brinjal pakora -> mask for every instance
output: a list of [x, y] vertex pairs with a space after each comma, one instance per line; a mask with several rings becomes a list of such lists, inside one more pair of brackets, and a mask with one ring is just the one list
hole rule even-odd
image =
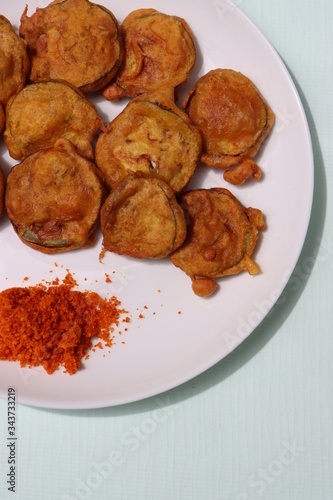
[[0, 103], [0, 135], [2, 131], [3, 131], [5, 123], [5, 113], [3, 108]]
[[[217, 68], [207, 73], [198, 80], [183, 102], [183, 108], [200, 131], [203, 138], [201, 161], [208, 166], [213, 166], [224, 169], [241, 163], [245, 160], [253, 158], [257, 153], [262, 143], [272, 128], [274, 121], [274, 114], [266, 101], [250, 79], [235, 70]], [[253, 172], [247, 166], [242, 173], [241, 165], [238, 173], [241, 181]]]
[[5, 205], [8, 216], [15, 231], [23, 243], [41, 252], [50, 254], [62, 252], [92, 245], [94, 241], [94, 232], [99, 219], [100, 208], [105, 198], [105, 189], [99, 173], [91, 161], [79, 155], [73, 145], [65, 139], [60, 139], [53, 148], [43, 150], [31, 155], [22, 162], [13, 167], [7, 178], [5, 198]]
[[225, 188], [212, 188], [210, 189], [198, 189], [186, 192], [181, 197], [179, 202], [184, 211], [187, 223], [187, 236], [182, 246], [169, 256], [174, 265], [184, 271], [192, 280], [192, 288], [195, 294], [205, 297], [212, 294], [217, 287], [215, 279], [223, 276], [232, 275], [246, 270], [251, 274], [257, 274], [260, 270], [251, 257], [258, 238], [258, 229], [264, 229], [265, 225], [261, 211], [254, 208], [245, 209], [235, 197]]
[[21, 17], [20, 36], [27, 42], [27, 49], [31, 62], [30, 81], [34, 82], [53, 79], [58, 79], [67, 81], [79, 88], [83, 93], [101, 90], [115, 75], [123, 58], [123, 43], [118, 22], [113, 13], [103, 6], [98, 5], [86, 0], [55, 0], [44, 8], [37, 8], [36, 12], [30, 17], [27, 16], [27, 6]]
[[[0, 167], [0, 215], [2, 214], [4, 205], [4, 196], [5, 184], [5, 180], [2, 168]], [[5, 113], [0, 103], [0, 135], [4, 127], [5, 121]]]
[[164, 86], [168, 86], [176, 91], [182, 85], [187, 82], [189, 75], [196, 63], [196, 49], [192, 31], [184, 19], [162, 13], [153, 9], [140, 9], [132, 12], [128, 15], [121, 26], [125, 47], [124, 59], [114, 81], [104, 89], [103, 94], [107, 100], [117, 100], [124, 96], [135, 97], [145, 92], [156, 90]]
[[183, 211], [177, 202], [174, 192], [167, 183], [157, 178], [152, 178], [140, 173], [130, 174], [120, 182], [116, 186], [110, 193], [101, 209], [101, 229], [103, 236], [103, 249], [137, 258], [163, 259], [182, 244], [186, 235], [186, 224]]
[[0, 215], [2, 214], [4, 206], [4, 200], [5, 182], [5, 178], [2, 169], [0, 165]]
[[25, 42], [17, 35], [9, 20], [0, 14], [0, 105], [5, 106], [10, 97], [23, 88], [26, 82], [26, 78], [30, 67], [30, 62], [27, 54]]
[[192, 125], [187, 115], [178, 108], [172, 100], [163, 92], [158, 91], [153, 93], [145, 94], [130, 101], [121, 114], [116, 117], [99, 136], [96, 146], [95, 156], [97, 165], [105, 175], [106, 182], [111, 189], [129, 173], [140, 171], [163, 180], [169, 184], [176, 193], [184, 189], [193, 177], [199, 159], [201, 148], [201, 136], [197, 128]]
[[89, 158], [93, 158], [92, 142], [98, 130], [105, 128], [102, 119], [98, 114], [93, 104], [78, 89], [66, 82], [54, 81], [40, 82], [28, 85], [9, 100], [6, 109], [6, 128], [4, 134], [5, 143], [12, 158], [22, 160], [31, 154], [54, 145], [57, 139], [62, 138], [70, 140], [77, 148], [79, 153]]

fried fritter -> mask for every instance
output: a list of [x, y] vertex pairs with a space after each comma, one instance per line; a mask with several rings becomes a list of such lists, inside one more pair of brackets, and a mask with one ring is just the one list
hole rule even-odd
[[4, 206], [4, 198], [5, 184], [5, 180], [2, 168], [0, 167], [0, 215], [2, 214]]
[[8, 19], [0, 14], [0, 105], [5, 105], [11, 96], [24, 87], [30, 66], [30, 62], [27, 54], [25, 42], [17, 35]]
[[145, 92], [157, 90], [164, 85], [176, 90], [188, 80], [189, 75], [196, 63], [196, 50], [193, 33], [184, 19], [159, 12], [154, 9], [140, 9], [132, 12], [127, 16], [122, 25], [122, 29], [125, 45], [125, 54], [123, 62], [116, 76], [115, 82], [106, 87], [103, 93], [104, 97], [109, 100], [116, 100], [124, 96], [135, 97]]
[[0, 103], [0, 135], [3, 130], [5, 125], [5, 114], [4, 110], [1, 105]]
[[34, 82], [53, 79], [58, 79], [67, 81], [79, 88], [85, 93], [99, 90], [112, 80], [117, 71], [123, 56], [123, 43], [118, 22], [113, 14], [106, 8], [86, 0], [55, 0], [44, 8], [38, 8], [31, 17], [27, 17], [27, 6], [21, 18], [20, 35], [27, 43], [27, 48], [31, 61], [30, 80]]
[[97, 166], [102, 170], [105, 175], [108, 186], [112, 188], [129, 173], [139, 171], [161, 179], [168, 183], [176, 193], [184, 189], [193, 177], [198, 162], [201, 149], [201, 136], [197, 128], [192, 125], [187, 115], [179, 109], [171, 99], [166, 96], [164, 92], [157, 91], [153, 93], [145, 94], [130, 101], [121, 114], [116, 117], [100, 135], [97, 142], [95, 154]]
[[54, 145], [57, 139], [62, 138], [70, 140], [77, 148], [79, 153], [89, 158], [93, 158], [92, 142], [98, 130], [104, 128], [102, 118], [98, 115], [94, 106], [79, 90], [66, 82], [53, 81], [30, 84], [9, 100], [6, 109], [6, 128], [4, 134], [4, 140], [12, 158], [22, 160], [31, 154]]
[[182, 244], [186, 235], [186, 224], [183, 211], [177, 202], [173, 191], [168, 184], [158, 178], [152, 178], [140, 173], [130, 174], [113, 189], [101, 209], [101, 229], [103, 236], [103, 246], [105, 250], [138, 258], [145, 258], [160, 259], [165, 257]]
[[[5, 184], [5, 180], [2, 168], [0, 167], [0, 215], [2, 214], [4, 205], [4, 196]], [[5, 113], [0, 103], [0, 135], [4, 127], [5, 121]]]
[[210, 189], [198, 189], [184, 193], [180, 199], [180, 204], [184, 211], [187, 223], [187, 237], [183, 245], [170, 255], [173, 264], [183, 270], [192, 280], [192, 287], [195, 294], [206, 297], [215, 291], [217, 285], [212, 281], [219, 277], [236, 274], [246, 269], [251, 274], [256, 274], [260, 271], [251, 256], [258, 238], [258, 229], [263, 229], [265, 225], [261, 211], [253, 208], [245, 209], [235, 197], [225, 188], [212, 188]]
[[215, 69], [200, 78], [186, 97], [183, 103], [183, 108], [200, 131], [203, 138], [203, 148], [201, 158], [202, 162], [209, 166], [224, 168], [230, 167], [255, 156], [274, 123], [274, 114], [263, 97], [250, 79], [238, 72], [228, 69]]
[[105, 189], [94, 164], [89, 160], [79, 155], [72, 144], [64, 139], [60, 139], [53, 148], [46, 149], [29, 156], [21, 163], [13, 167], [7, 178], [5, 198], [5, 203], [7, 214], [15, 230], [22, 242], [31, 247], [44, 253], [52, 254], [92, 245], [94, 241], [94, 233], [99, 217], [100, 208], [105, 196]]

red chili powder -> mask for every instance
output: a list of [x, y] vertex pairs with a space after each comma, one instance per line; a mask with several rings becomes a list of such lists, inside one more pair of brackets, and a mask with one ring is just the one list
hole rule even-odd
[[124, 309], [119, 309], [120, 301], [115, 297], [104, 299], [94, 292], [88, 291], [84, 292], [73, 290], [77, 283], [69, 272], [62, 283], [47, 287], [43, 284], [27, 287], [20, 287], [10, 288], [0, 292], [0, 360], [19, 361], [22, 366], [42, 366], [50, 375], [62, 365], [71, 376], [81, 367], [81, 360], [92, 347], [92, 340], [94, 336], [103, 340], [109, 348], [112, 344], [111, 334], [114, 330], [114, 326], [118, 326], [121, 314], [128, 313]]

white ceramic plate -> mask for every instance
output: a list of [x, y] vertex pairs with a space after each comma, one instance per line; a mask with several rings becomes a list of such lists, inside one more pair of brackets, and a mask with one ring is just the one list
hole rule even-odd
[[[128, 331], [116, 336], [116, 342], [110, 351], [98, 349], [73, 377], [60, 370], [50, 377], [41, 368], [21, 369], [18, 363], [0, 362], [0, 393], [5, 398], [9, 386], [16, 387], [18, 402], [42, 407], [72, 409], [94, 408], [131, 402], [163, 392], [193, 378], [223, 358], [246, 338], [263, 319], [280, 295], [297, 262], [306, 234], [311, 210], [313, 189], [313, 162], [310, 136], [302, 105], [288, 72], [272, 46], [246, 16], [229, 0], [159, 0], [159, 11], [184, 17], [194, 32], [198, 48], [197, 67], [181, 96], [180, 101], [199, 76], [216, 67], [233, 68], [250, 77], [268, 101], [276, 115], [275, 127], [256, 159], [264, 172], [262, 181], [235, 188], [225, 183], [221, 171], [200, 167], [191, 187], [223, 186], [229, 188], [245, 206], [259, 207], [265, 215], [267, 227], [256, 250], [255, 257], [263, 273], [252, 278], [246, 273], [220, 280], [219, 292], [207, 300], [193, 295], [189, 278], [168, 261], [144, 262], [107, 253], [103, 264], [99, 263], [100, 237], [95, 247], [53, 257], [31, 250], [19, 241], [5, 216], [1, 220], [0, 243], [0, 289], [34, 283], [65, 273], [65, 269], [69, 268], [83, 289], [88, 288], [104, 296], [115, 294], [132, 315]], [[112, 11], [121, 22], [130, 11], [143, 7], [156, 7], [154, 0], [125, 0], [121, 2], [98, 0]], [[17, 28], [27, 0], [1, 3], [1, 11]], [[93, 100], [107, 124], [125, 105], [106, 102], [98, 95]], [[0, 148], [0, 162], [7, 173], [14, 162], [8, 155], [2, 140]], [[28, 14], [32, 14], [37, 6], [44, 7], [49, 2], [30, 0]], [[112, 285], [105, 282], [105, 272], [112, 276]], [[30, 277], [28, 282], [22, 281], [25, 276]]]

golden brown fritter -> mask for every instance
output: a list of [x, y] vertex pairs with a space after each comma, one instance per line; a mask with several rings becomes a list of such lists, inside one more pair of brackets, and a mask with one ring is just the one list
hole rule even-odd
[[27, 54], [25, 42], [17, 35], [8, 19], [0, 14], [0, 105], [5, 105], [11, 96], [24, 87], [30, 66], [29, 58]]
[[138, 258], [145, 258], [160, 259], [165, 257], [182, 244], [186, 235], [186, 225], [183, 211], [177, 202], [173, 191], [168, 184], [159, 179], [149, 177], [140, 173], [130, 174], [113, 189], [101, 209], [101, 229], [103, 236], [103, 246], [105, 250]]
[[157, 91], [153, 93], [145, 94], [130, 101], [121, 114], [116, 117], [100, 135], [97, 142], [95, 154], [97, 166], [102, 170], [105, 175], [108, 186], [112, 188], [129, 173], [139, 171], [143, 172], [151, 176], [160, 178], [169, 184], [175, 192], [179, 192], [185, 188], [193, 177], [199, 158], [201, 150], [201, 136], [197, 128], [192, 125], [187, 115], [179, 109], [171, 99], [166, 96], [164, 92]]
[[77, 89], [66, 82], [54, 81], [36, 83], [28, 85], [9, 100], [6, 109], [6, 128], [4, 134], [4, 140], [11, 156], [15, 159], [21, 160], [41, 149], [52, 147], [59, 138], [69, 139], [77, 148], [79, 153], [89, 158], [93, 158], [92, 142], [98, 130], [104, 127], [102, 119], [97, 113], [93, 104]]
[[5, 184], [5, 180], [2, 168], [0, 167], [0, 215], [2, 214], [4, 206], [4, 198]]
[[214, 69], [200, 78], [186, 97], [183, 103], [183, 108], [200, 131], [203, 137], [203, 148], [201, 158], [202, 162], [209, 166], [224, 168], [237, 164], [244, 160], [255, 156], [274, 123], [274, 115], [268, 104], [250, 79], [238, 72], [228, 69]]
[[15, 230], [22, 242], [31, 247], [44, 253], [52, 254], [71, 250], [93, 244], [94, 240], [94, 233], [99, 217], [100, 208], [105, 196], [104, 188], [96, 168], [92, 162], [79, 155], [72, 144], [64, 139], [60, 139], [53, 148], [46, 149], [29, 156], [21, 163], [13, 167], [7, 178], [5, 200], [6, 211]]
[[227, 190], [223, 188], [213, 188], [209, 189], [198, 189], [184, 193], [180, 199], [180, 204], [184, 210], [187, 223], [187, 237], [183, 245], [170, 255], [173, 264], [183, 270], [192, 280], [193, 291], [199, 296], [207, 296], [214, 292], [216, 285], [213, 280], [219, 277], [235, 274], [245, 270], [252, 274], [258, 273], [259, 269], [251, 258], [258, 236], [258, 229], [264, 229], [264, 221], [261, 211], [253, 208], [245, 209], [235, 197]]
[[159, 12], [154, 9], [140, 9], [132, 12], [127, 16], [122, 25], [122, 29], [125, 45], [125, 54], [123, 62], [116, 76], [115, 82], [111, 83], [103, 92], [104, 97], [109, 100], [116, 100], [124, 96], [134, 97], [149, 91], [153, 91], [165, 86], [176, 90], [188, 80], [189, 74], [194, 68], [196, 61], [196, 50], [193, 33], [184, 19]]
[[0, 135], [3, 130], [5, 125], [5, 113], [3, 108], [0, 103]]
[[[4, 205], [4, 196], [5, 184], [5, 180], [2, 168], [0, 167], [0, 215], [2, 214]], [[5, 123], [5, 113], [0, 103], [0, 135], [2, 131]]]
[[21, 18], [20, 35], [27, 43], [27, 48], [31, 61], [31, 67], [30, 80], [34, 82], [45, 80], [56, 79], [66, 80], [77, 87], [84, 93], [99, 90], [112, 80], [122, 60], [123, 52], [123, 43], [118, 22], [112, 12], [102, 6], [92, 3], [87, 0], [55, 0], [46, 7], [37, 9], [31, 17], [27, 17], [27, 6]]

